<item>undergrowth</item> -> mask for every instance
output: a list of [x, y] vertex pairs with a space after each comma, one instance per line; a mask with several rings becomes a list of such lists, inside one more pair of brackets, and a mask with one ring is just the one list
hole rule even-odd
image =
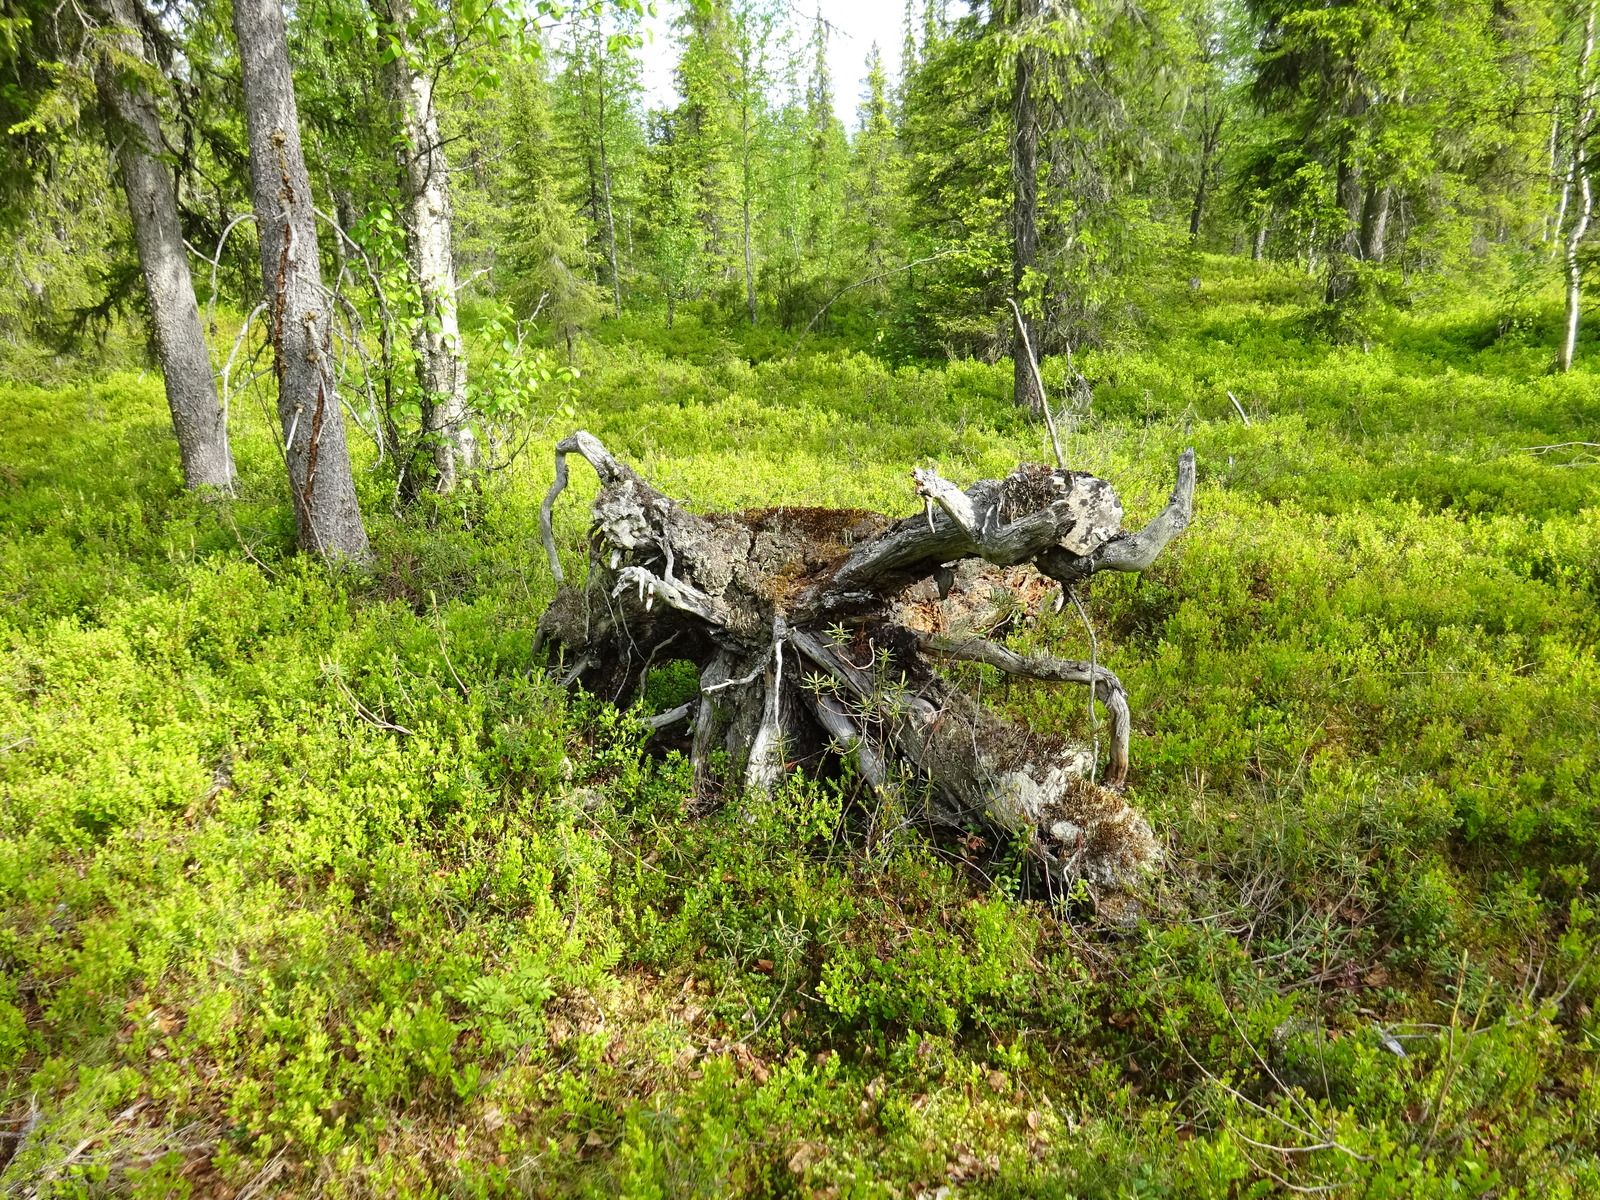
[[[1128, 686], [1135, 717], [1133, 792], [1169, 849], [1134, 922], [1097, 913], [1093, 896], [1042, 897], [1012, 846], [927, 834], [910, 811], [879, 811], [847, 779], [794, 780], [774, 797], [704, 811], [681, 758], [653, 753], [638, 715], [556, 692], [529, 653], [535, 620], [554, 589], [536, 531], [550, 440], [478, 489], [397, 516], [377, 472], [361, 473], [379, 561], [368, 574], [338, 574], [289, 553], [293, 531], [263, 413], [235, 415], [242, 495], [221, 505], [183, 496], [157, 379], [118, 375], [51, 390], [7, 384], [0, 409], [0, 1059], [7, 1194], [180, 1196], [797, 1195], [1247, 1196], [1301, 1188], [1350, 1197], [1585, 1196], [1600, 1191], [1594, 1023], [1600, 700], [1600, 475], [1522, 449], [1582, 437], [1600, 417], [1600, 375], [1548, 376], [1549, 330], [1536, 313], [1509, 324], [1476, 299], [1393, 314], [1365, 349], [1306, 340], [1311, 297], [1293, 275], [1212, 259], [1199, 293], [1174, 283], [1139, 348], [1086, 355], [1096, 404], [1066, 439], [1074, 463], [1114, 479], [1136, 523], [1163, 504], [1180, 447], [1199, 449], [1198, 521], [1148, 575], [1095, 581], [1098, 652]], [[910, 511], [909, 467], [930, 462], [963, 484], [1044, 456], [1042, 436], [1010, 407], [1008, 363], [892, 364], [846, 348], [760, 358], [685, 324], [665, 354], [645, 338], [590, 350], [578, 420], [664, 490], [704, 510], [805, 503]], [[1082, 693], [970, 670], [968, 682], [1041, 730], [1087, 735]], [[579, 570], [589, 478], [576, 473], [557, 525], [569, 569]], [[1049, 616], [1014, 639], [1087, 658], [1077, 621]], [[655, 707], [680, 701], [685, 683], [666, 670], [646, 690]]]

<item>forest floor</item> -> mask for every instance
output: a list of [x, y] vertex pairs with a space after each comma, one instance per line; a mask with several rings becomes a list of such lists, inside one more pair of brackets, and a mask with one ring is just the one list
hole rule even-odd
[[[554, 586], [536, 532], [552, 437], [587, 427], [665, 491], [703, 510], [804, 503], [914, 512], [908, 469], [930, 462], [962, 485], [1044, 456], [1040, 432], [1011, 409], [1008, 363], [896, 368], [839, 348], [751, 365], [732, 342], [683, 321], [674, 356], [645, 343], [597, 348], [570, 417], [481, 489], [395, 517], [380, 472], [362, 474], [378, 565], [346, 576], [289, 554], [291, 524], [262, 411], [234, 413], [243, 494], [225, 505], [183, 495], [158, 379], [128, 373], [58, 388], [0, 386], [0, 1185], [7, 1195], [278, 1196], [703, 1195], [887, 1196], [1593, 1196], [1600, 1193], [1598, 910], [1586, 882], [1600, 864], [1600, 470], [1572, 452], [1524, 449], [1596, 436], [1600, 373], [1549, 374], [1555, 310], [1508, 322], [1489, 300], [1445, 299], [1385, 318], [1366, 346], [1334, 347], [1306, 336], [1307, 282], [1281, 270], [1213, 258], [1197, 291], [1174, 281], [1135, 347], [1083, 355], [1096, 402], [1067, 441], [1071, 461], [1114, 480], [1136, 523], [1163, 504], [1180, 448], [1199, 451], [1198, 520], [1145, 577], [1097, 578], [1091, 600], [1101, 659], [1128, 685], [1135, 721], [1131, 793], [1168, 848], [1135, 927], [1102, 919], [1087, 893], [1053, 905], [1034, 893], [1013, 847], [921, 830], [912, 795], [871, 803], [844, 785], [799, 781], [769, 800], [711, 808], [693, 799], [682, 760], [652, 756], [636, 717], [557, 694], [528, 656], [533, 627]], [[970, 683], [1040, 729], [1086, 733], [1083, 691], [973, 671]], [[580, 467], [557, 515], [566, 561], [579, 564], [591, 475]], [[1050, 615], [1013, 639], [1087, 658], [1082, 627]], [[668, 663], [651, 678], [650, 701], [666, 707], [685, 684]]]

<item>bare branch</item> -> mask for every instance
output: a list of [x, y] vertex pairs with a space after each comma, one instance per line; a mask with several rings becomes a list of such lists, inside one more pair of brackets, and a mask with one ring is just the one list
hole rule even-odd
[[1020, 655], [994, 642], [972, 636], [954, 637], [938, 634], [920, 635], [920, 643], [925, 650], [945, 658], [986, 663], [1010, 674], [1056, 682], [1093, 684], [1096, 695], [1110, 712], [1111, 743], [1104, 786], [1115, 790], [1125, 786], [1129, 767], [1129, 747], [1131, 735], [1131, 715], [1123, 686], [1113, 673], [1090, 662], [1063, 659], [1044, 654]]
[[829, 308], [846, 294], [855, 289], [912, 269], [917, 266], [944, 258], [959, 252], [959, 249], [948, 249], [940, 252], [862, 279], [843, 288], [826, 302], [813, 316], [788, 356], [788, 361], [792, 361], [806, 338]]
[[1007, 301], [1015, 315], [1017, 326], [1039, 394], [1042, 411], [1051, 439], [1058, 467], [1065, 468], [1061, 444], [1049, 403], [1048, 395], [1042, 377], [1038, 361], [1034, 354], [1027, 332], [1026, 323], [1014, 298], [1007, 296]]

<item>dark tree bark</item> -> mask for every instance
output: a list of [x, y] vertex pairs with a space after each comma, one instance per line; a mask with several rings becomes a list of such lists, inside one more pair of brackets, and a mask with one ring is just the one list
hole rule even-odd
[[1325, 303], [1334, 304], [1344, 299], [1353, 289], [1356, 279], [1354, 265], [1361, 257], [1361, 218], [1363, 203], [1362, 173], [1360, 165], [1354, 161], [1347, 145], [1341, 153], [1336, 172], [1336, 198], [1346, 215], [1345, 229], [1335, 237], [1329, 256], [1329, 274], [1325, 292]]
[[[97, 64], [96, 77], [128, 203], [153, 326], [155, 345], [176, 437], [186, 486], [231, 492], [235, 471], [227, 436], [226, 417], [219, 401], [184, 244], [173, 178], [161, 160], [162, 140], [158, 109], [144, 83], [107, 55]], [[108, 7], [114, 30], [108, 44], [127, 60], [146, 63], [140, 13], [133, 0], [110, 0]]]
[[[687, 721], [686, 748], [706, 787], [714, 750], [724, 750], [735, 769], [734, 791], [776, 787], [786, 764], [803, 763], [813, 775], [830, 754], [849, 759], [873, 789], [919, 779], [933, 821], [958, 825], [975, 820], [1024, 837], [1031, 853], [1053, 878], [1120, 888], [1134, 884], [1159, 856], [1147, 823], [1120, 795], [1127, 779], [1130, 715], [1121, 683], [1100, 664], [1014, 653], [990, 633], [1016, 605], [1002, 594], [1016, 580], [1055, 580], [1065, 589], [1101, 570], [1143, 571], [1192, 518], [1193, 451], [1180, 457], [1178, 484], [1166, 509], [1138, 534], [1121, 531], [1122, 508], [1110, 484], [1085, 474], [1031, 465], [962, 490], [930, 471], [913, 472], [925, 512], [898, 521], [863, 511], [786, 508], [701, 517], [683, 510], [581, 431], [557, 445], [557, 476], [541, 512], [541, 531], [560, 590], [540, 621], [535, 650], [550, 648], [551, 668], [564, 683], [622, 704], [638, 693], [652, 664], [687, 659], [700, 668], [699, 699], [652, 720], [661, 731]], [[991, 712], [934, 669], [939, 660], [981, 661], [1013, 675], [1092, 686], [1108, 711], [1106, 773], [1096, 784], [1096, 748], [1034, 733]], [[588, 576], [581, 586], [566, 586], [552, 531], [552, 506], [565, 486], [569, 453], [583, 455], [603, 483], [592, 510]]]
[[[1036, 268], [1038, 255], [1038, 161], [1040, 134], [1034, 89], [1039, 66], [1039, 51], [1026, 47], [1017, 54], [1011, 108], [1011, 171], [1013, 194], [1011, 209], [1012, 291], [1019, 307], [1013, 318], [1014, 401], [1036, 413], [1043, 413], [1045, 401], [1034, 376], [1025, 347], [1041, 345], [1032, 321], [1028, 316], [1025, 292], [1028, 274]], [[1020, 28], [1038, 19], [1041, 0], [1018, 0], [1017, 24]]]
[[278, 407], [299, 547], [333, 558], [359, 561], [368, 558], [368, 541], [356, 498], [342, 412], [333, 377], [328, 291], [322, 286], [313, 200], [301, 145], [281, 0], [234, 0], [233, 23], [240, 56], [253, 195], [279, 394]]
[[1215, 167], [1215, 158], [1224, 122], [1224, 115], [1219, 114], [1214, 121], [1207, 119], [1203, 126], [1200, 166], [1189, 221], [1189, 235], [1191, 242], [1198, 240], [1212, 175]]

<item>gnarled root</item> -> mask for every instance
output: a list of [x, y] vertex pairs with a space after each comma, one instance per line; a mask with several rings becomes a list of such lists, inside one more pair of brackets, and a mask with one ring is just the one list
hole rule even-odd
[[[1193, 451], [1180, 458], [1178, 484], [1166, 509], [1138, 534], [1121, 531], [1121, 505], [1109, 483], [1084, 474], [1025, 465], [1003, 480], [986, 480], [962, 490], [928, 470], [914, 473], [924, 511], [898, 522], [858, 511], [795, 508], [695, 516], [655, 490], [588, 433], [578, 432], [557, 445], [557, 478], [540, 513], [543, 541], [558, 582], [564, 579], [552, 528], [553, 505], [567, 481], [566, 455], [577, 452], [594, 466], [603, 485], [591, 511], [588, 575], [582, 586], [563, 585], [540, 621], [537, 637], [563, 680], [622, 704], [638, 694], [651, 665], [671, 656], [699, 666], [699, 697], [651, 721], [663, 732], [686, 725], [691, 758], [702, 782], [717, 749], [725, 751], [747, 790], [771, 790], [788, 764], [818, 765], [827, 755], [851, 756], [870, 787], [883, 788], [901, 771], [924, 782], [933, 820], [958, 825], [978, 821], [1028, 839], [1034, 859], [1063, 884], [1079, 877], [1107, 888], [1130, 886], [1158, 860], [1158, 845], [1143, 817], [1121, 795], [1129, 772], [1130, 710], [1120, 680], [1103, 667], [1041, 654], [1020, 654], [970, 628], [923, 628], [910, 615], [917, 602], [936, 593], [946, 605], [960, 600], [965, 561], [1045, 574], [1067, 586], [1102, 569], [1143, 570], [1192, 518]], [[1108, 712], [1107, 761], [1099, 784], [1093, 749], [1040, 735], [1000, 717], [937, 673], [936, 661], [982, 662], [1014, 676], [1089, 686]]]

